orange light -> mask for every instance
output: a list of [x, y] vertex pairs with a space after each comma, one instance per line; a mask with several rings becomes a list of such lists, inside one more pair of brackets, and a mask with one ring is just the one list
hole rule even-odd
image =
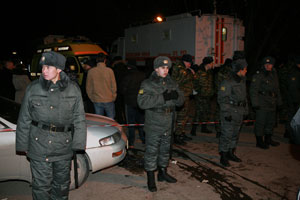
[[162, 22], [163, 20], [164, 19], [160, 16], [157, 16], [156, 19], [157, 22]]
[[117, 157], [121, 155], [122, 155], [123, 151], [124, 150], [120, 150], [120, 151], [112, 153], [112, 157]]

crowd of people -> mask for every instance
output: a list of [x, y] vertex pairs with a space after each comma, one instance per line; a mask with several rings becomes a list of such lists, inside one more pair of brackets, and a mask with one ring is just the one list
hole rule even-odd
[[[84, 73], [81, 85], [71, 83], [71, 87], [78, 95], [77, 86], [81, 89], [82, 105], [85, 112], [108, 116], [121, 124], [144, 124], [144, 126], [134, 127], [128, 127], [127, 133], [129, 145], [129, 149], [133, 149], [135, 144], [135, 133], [137, 128], [140, 141], [145, 145], [144, 167], [147, 173], [148, 189], [152, 192], [157, 191], [154, 173], [158, 168], [158, 181], [164, 181], [175, 184], [176, 179], [166, 172], [171, 154], [172, 144], [185, 145], [197, 135], [197, 127], [201, 125], [201, 133], [211, 134], [208, 124], [212, 121], [219, 143], [220, 163], [225, 167], [230, 166], [230, 161], [237, 162], [243, 162], [237, 155], [237, 149], [240, 130], [245, 119], [254, 119], [254, 135], [256, 139], [256, 147], [264, 150], [281, 144], [273, 139], [273, 130], [279, 118], [285, 123], [285, 132], [282, 136], [290, 138], [290, 142], [293, 142], [293, 131], [290, 125], [291, 120], [299, 108], [300, 102], [300, 56], [292, 56], [287, 63], [281, 64], [275, 68], [276, 61], [274, 57], [267, 56], [262, 59], [260, 65], [256, 67], [257, 71], [247, 80], [247, 73], [248, 65], [243, 51], [236, 51], [232, 58], [227, 58], [223, 65], [216, 67], [212, 56], [204, 57], [200, 65], [194, 64], [192, 55], [185, 54], [173, 63], [167, 56], [156, 57], [153, 62], [153, 68], [149, 74], [137, 66], [134, 60], [126, 62], [117, 56], [111, 60], [103, 53], [98, 54], [95, 60], [85, 60], [82, 64]], [[31, 81], [26, 67], [11, 60], [7, 60], [1, 67], [1, 91], [0, 95], [25, 105], [33, 102], [28, 102], [29, 97], [24, 92]], [[65, 68], [64, 59], [57, 52], [43, 55], [46, 61], [41, 60], [40, 63], [43, 68], [43, 76], [42, 87], [56, 87], [56, 82], [61, 83], [59, 87], [65, 88], [64, 81], [69, 83], [73, 79], [69, 78], [59, 81], [68, 74], [63, 72]], [[48, 77], [49, 66], [53, 66], [58, 80]], [[22, 134], [25, 121], [19, 121], [17, 133], [20, 139]], [[37, 162], [32, 165], [33, 170], [40, 167], [41, 163]], [[27, 151], [21, 144], [17, 142], [20, 151]], [[187, 133], [187, 124], [191, 124], [190, 133]], [[34, 160], [36, 155], [28, 153]], [[82, 134], [83, 124], [79, 129]], [[80, 104], [79, 106], [78, 111], [82, 112]], [[69, 165], [69, 161], [61, 165]], [[50, 61], [57, 57], [58, 60]], [[38, 123], [33, 125], [39, 127]]]

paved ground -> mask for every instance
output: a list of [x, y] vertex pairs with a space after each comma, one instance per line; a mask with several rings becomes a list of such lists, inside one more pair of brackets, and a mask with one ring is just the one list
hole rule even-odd
[[[281, 142], [280, 147], [272, 147], [266, 151], [255, 147], [255, 138], [253, 134], [253, 126], [244, 126], [240, 138], [239, 146], [237, 150], [237, 155], [244, 161], [240, 163], [231, 163], [231, 167], [225, 168], [219, 165], [219, 156], [217, 151], [218, 145], [218, 139], [215, 138], [215, 134], [204, 134], [199, 131], [192, 141], [185, 146], [174, 146], [173, 159], [168, 169], [169, 173], [178, 179], [177, 184], [157, 183], [158, 191], [154, 193], [148, 192], [146, 185], [146, 175], [142, 168], [142, 162], [144, 146], [137, 140], [136, 151], [130, 153], [130, 156], [119, 165], [101, 171], [90, 175], [86, 183], [76, 190], [70, 191], [70, 200], [94, 200], [98, 199], [127, 200], [139, 200], [143, 199], [156, 200], [216, 200], [220, 199], [225, 200], [246, 199], [263, 200], [296, 199], [297, 192], [300, 187], [300, 146], [290, 145], [287, 139], [283, 138], [283, 125], [279, 124], [275, 131], [274, 139]], [[0, 182], [0, 200], [9, 200], [18, 199], [22, 200], [31, 199], [31, 189], [29, 183], [18, 181], [10, 181], [6, 182]], [[211, 125], [209, 129], [214, 129]]]

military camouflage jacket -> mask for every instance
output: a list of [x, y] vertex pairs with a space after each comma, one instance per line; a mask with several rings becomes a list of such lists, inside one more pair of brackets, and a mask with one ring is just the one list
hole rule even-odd
[[282, 101], [280, 92], [278, 79], [276, 70], [273, 68], [271, 72], [266, 71], [264, 67], [262, 69], [258, 71], [253, 75], [252, 80], [250, 86], [250, 94], [251, 102], [253, 107], [257, 107], [260, 109], [271, 111], [275, 111], [276, 110], [276, 106], [282, 105]]
[[200, 68], [195, 75], [193, 82], [194, 88], [197, 93], [198, 96], [206, 97], [210, 97], [214, 95], [215, 91], [214, 89], [213, 70], [208, 70], [207, 72], [202, 64], [201, 63]]
[[177, 83], [180, 90], [183, 91], [185, 97], [191, 95], [193, 90], [193, 80], [194, 76], [191, 70], [186, 68], [184, 64], [182, 62], [178, 62], [173, 66], [172, 73], [172, 77]]

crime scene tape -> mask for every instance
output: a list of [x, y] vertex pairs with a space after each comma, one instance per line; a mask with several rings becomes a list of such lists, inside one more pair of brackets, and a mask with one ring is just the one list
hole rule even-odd
[[[113, 127], [111, 126], [120, 127], [131, 127], [140, 126], [144, 126], [144, 124], [115, 124], [113, 125], [98, 125], [96, 126], [107, 127]], [[175, 124], [180, 125], [185, 125], [200, 124], [218, 124], [221, 122], [195, 122], [189, 123], [191, 122], [185, 123], [180, 122]], [[255, 120], [243, 120], [243, 123], [246, 123], [255, 122]]]

